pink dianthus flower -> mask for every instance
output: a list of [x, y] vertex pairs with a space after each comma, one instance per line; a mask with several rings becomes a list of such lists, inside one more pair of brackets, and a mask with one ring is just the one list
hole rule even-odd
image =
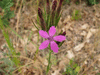
[[[40, 30], [39, 33], [41, 36], [42, 37], [48, 40], [44, 41], [43, 43], [42, 42], [39, 48], [40, 50], [47, 48], [50, 42], [50, 46], [52, 51], [53, 50], [53, 52], [57, 53], [59, 48], [55, 41], [61, 42], [64, 41], [67, 38], [64, 36], [63, 35], [54, 36], [54, 34], [56, 33], [56, 29], [55, 29], [55, 26], [50, 27], [50, 29], [49, 29], [49, 36], [48, 33], [46, 31]], [[54, 40], [56, 40], [54, 41]], [[54, 36], [54, 37], [53, 36]]]

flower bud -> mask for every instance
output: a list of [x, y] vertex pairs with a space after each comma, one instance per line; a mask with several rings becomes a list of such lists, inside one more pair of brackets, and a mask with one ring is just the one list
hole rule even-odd
[[43, 18], [42, 10], [39, 8], [38, 9], [38, 13], [41, 25], [42, 29], [42, 30], [46, 30], [46, 24]]
[[58, 3], [62, 5], [63, 0], [60, 0], [60, 3]]
[[65, 37], [66, 33], [65, 31], [61, 34], [59, 35], [64, 35]]
[[38, 8], [38, 14], [41, 19], [42, 17], [42, 12], [40, 8]]
[[54, 1], [53, 2], [52, 9], [53, 11], [56, 10], [57, 2], [56, 0]]
[[60, 13], [61, 7], [63, 0], [60, 0], [57, 10], [57, 16], [58, 18]]
[[[57, 43], [59, 47], [65, 42], [63, 41], [61, 42], [55, 42]], [[61, 33], [58, 35], [62, 35], [65, 36], [66, 34], [65, 30], [62, 34], [62, 30]]]
[[46, 0], [47, 4], [46, 3], [46, 8], [47, 14], [50, 14], [50, 9], [49, 0]]
[[46, 0], [48, 4], [49, 4], [49, 0]]
[[54, 20], [56, 7], [57, 5], [57, 1], [55, 0], [53, 2], [51, 15], [51, 25], [54, 25]]

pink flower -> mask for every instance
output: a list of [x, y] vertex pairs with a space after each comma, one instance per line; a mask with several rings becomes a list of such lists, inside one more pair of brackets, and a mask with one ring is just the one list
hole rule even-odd
[[[55, 33], [56, 33], [56, 29], [55, 29], [55, 26], [50, 27], [50, 29], [49, 29], [49, 36], [48, 33], [46, 31], [40, 30], [39, 33], [41, 35], [41, 37], [48, 39], [48, 40], [45, 41], [43, 43], [42, 42], [39, 48], [41, 50], [47, 48], [50, 42], [50, 46], [52, 51], [53, 50], [53, 52], [57, 53], [59, 48], [58, 45], [56, 44], [56, 42], [54, 42], [54, 40], [60, 42], [64, 41], [66, 39], [66, 37], [62, 35], [54, 36]], [[54, 36], [54, 37], [53, 36]]]

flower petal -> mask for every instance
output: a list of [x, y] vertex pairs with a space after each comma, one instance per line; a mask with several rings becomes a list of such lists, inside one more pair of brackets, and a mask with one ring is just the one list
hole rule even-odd
[[50, 27], [49, 32], [49, 36], [53, 36], [56, 32], [55, 26], [51, 26], [53, 27]]
[[50, 42], [51, 50], [53, 50], [53, 52], [57, 53], [59, 48], [57, 44], [53, 41]]
[[48, 47], [49, 43], [49, 40], [47, 40], [42, 43], [41, 44], [39, 48], [41, 50], [42, 49], [46, 49], [44, 48]]
[[61, 42], [65, 40], [66, 38], [66, 37], [62, 35], [58, 35], [58, 36], [53, 37], [53, 39], [59, 42]]
[[50, 37], [49, 36], [47, 32], [42, 30], [39, 30], [39, 35], [40, 33], [41, 37], [46, 38]]

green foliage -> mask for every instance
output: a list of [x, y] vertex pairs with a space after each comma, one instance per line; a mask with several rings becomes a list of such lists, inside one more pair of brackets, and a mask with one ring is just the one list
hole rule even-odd
[[100, 73], [95, 74], [98, 75], [100, 75]]
[[4, 62], [1, 64], [0, 65], [0, 72], [5, 74], [6, 75], [10, 75], [8, 74], [12, 75], [12, 73], [16, 68], [13, 66], [15, 65], [13, 61], [8, 58], [2, 58], [0, 61]]
[[[98, 4], [99, 2], [99, 0], [86, 0], [90, 6], [91, 5]], [[70, 1], [72, 0], [63, 0], [66, 1], [62, 4], [70, 4]], [[79, 4], [79, 1], [78, 0], [74, 3], [77, 5]]]
[[[46, 0], [45, 0], [45, 5], [43, 10], [41, 10], [40, 9], [38, 10], [38, 15], [37, 15], [37, 22], [41, 26], [42, 30], [48, 31], [51, 26], [55, 26], [56, 27], [57, 26], [61, 16], [60, 11], [61, 11], [61, 5], [59, 5], [59, 2], [58, 5], [56, 6], [56, 9], [58, 9], [58, 10], [53, 10], [53, 8], [52, 7], [50, 7], [50, 3], [53, 6], [49, 1], [49, 5], [47, 5]], [[47, 7], [49, 7], [49, 10], [47, 10]], [[39, 13], [42, 12], [42, 14]], [[40, 20], [40, 23], [39, 23], [39, 20]], [[39, 15], [41, 15], [41, 17]], [[54, 3], [52, 2], [52, 3]], [[47, 6], [45, 7], [45, 6]], [[41, 20], [43, 20], [41, 21]], [[37, 1], [38, 1], [38, 0]], [[60, 7], [59, 6], [60, 6]], [[59, 8], [59, 9], [58, 8]], [[48, 12], [49, 12], [49, 13]], [[36, 26], [35, 27], [36, 27]]]
[[69, 1], [71, 0], [66, 0], [67, 3], [71, 2]]
[[[9, 60], [6, 60], [4, 59], [2, 60], [4, 62], [4, 65], [8, 61], [9, 63], [12, 63], [13, 62], [18, 68], [20, 63], [20, 60], [16, 57], [14, 57], [20, 55], [20, 53], [16, 53], [16, 52], [13, 46], [13, 44], [12, 44], [11, 40], [10, 40], [8, 32], [5, 31], [4, 27], [1, 19], [0, 19], [0, 28], [1, 29], [8, 46], [5, 47], [7, 48], [8, 51], [8, 53], [4, 53], [8, 57], [7, 59], [9, 59]], [[8, 68], [10, 68], [11, 66], [10, 64], [6, 64], [8, 66]], [[6, 69], [8, 73], [8, 69]], [[12, 69], [9, 69], [9, 70], [12, 70]], [[3, 53], [3, 52], [2, 52]]]
[[[0, 64], [0, 72], [5, 74], [6, 75], [10, 75], [8, 74], [12, 75], [12, 72], [17, 68], [15, 67], [16, 63], [18, 63], [20, 61], [16, 59], [18, 58], [11, 58], [13, 57], [10, 49], [5, 45], [4, 48], [7, 48], [8, 52], [9, 53], [5, 52], [0, 52], [4, 54], [3, 55], [4, 57], [7, 56], [9, 57], [3, 58], [1, 58], [0, 61], [4, 63]], [[16, 55], [20, 55], [20, 53], [16, 53]], [[14, 60], [15, 60], [15, 61], [14, 62]], [[17, 61], [18, 62], [16, 62], [16, 61]]]
[[14, 11], [11, 11], [10, 8], [11, 7], [13, 6], [13, 0], [3, 0], [1, 1], [0, 2], [0, 6], [2, 9], [3, 16], [2, 14], [1, 17], [2, 21], [3, 19], [3, 25], [6, 25], [4, 26], [9, 25], [9, 19], [13, 17], [14, 17]]
[[96, 0], [87, 0], [89, 5], [93, 5], [98, 3], [98, 1]]
[[79, 3], [79, 1], [75, 1], [77, 2], [74, 4], [78, 5]]
[[9, 10], [9, 8], [13, 5], [12, 0], [4, 0], [0, 1], [0, 7], [5, 10]]
[[[61, 59], [57, 59], [55, 55], [51, 55], [51, 64], [53, 65], [57, 65], [57, 62]], [[49, 56], [49, 54], [47, 54], [47, 59]]]
[[67, 64], [66, 71], [62, 74], [71, 75], [77, 75], [79, 71], [80, 67], [81, 66], [77, 66], [79, 65], [73, 62], [75, 61], [71, 60], [70, 61], [68, 66]]
[[79, 10], [74, 10], [72, 14], [72, 20], [78, 20], [82, 18], [82, 17]]
[[68, 4], [70, 4], [71, 0], [64, 0], [63, 5]]

